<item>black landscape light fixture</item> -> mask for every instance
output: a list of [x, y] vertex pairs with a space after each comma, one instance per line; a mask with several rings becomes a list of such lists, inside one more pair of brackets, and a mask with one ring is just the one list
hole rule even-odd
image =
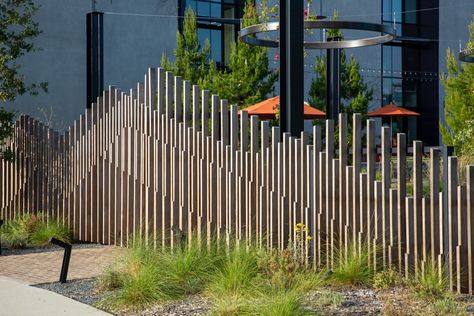
[[463, 62], [472, 63], [474, 63], [474, 48], [470, 48], [472, 49], [466, 49], [462, 50], [459, 54], [459, 60]]
[[[0, 257], [2, 253], [1, 246], [1, 233], [0, 235]], [[0, 228], [1, 228], [4, 222], [4, 220], [0, 219]]]
[[60, 240], [53, 237], [49, 238], [49, 243], [56, 245], [60, 247], [64, 248], [64, 253], [61, 271], [60, 276], [60, 280], [59, 278], [60, 283], [66, 283], [67, 281], [67, 276], [69, 265], [71, 254], [72, 249], [72, 245], [63, 241]]
[[[333, 80], [327, 85], [328, 105], [326, 112], [329, 118], [337, 118], [339, 91], [338, 87], [339, 83], [334, 83], [341, 74], [334, 72], [340, 72], [339, 66], [340, 49], [364, 47], [383, 44], [394, 40], [396, 36], [394, 28], [390, 25], [352, 21], [334, 21], [318, 19], [304, 22], [302, 1], [286, 0], [280, 2], [280, 22], [271, 22], [253, 25], [242, 29], [239, 35], [240, 41], [253, 45], [267, 47], [280, 48], [281, 63], [280, 68], [280, 92], [281, 96], [280, 113], [280, 120], [281, 132], [289, 132], [296, 137], [303, 129], [303, 108], [299, 106], [291, 107], [289, 103], [302, 104], [304, 93], [304, 76], [303, 47], [307, 49], [324, 49], [335, 51], [329, 54], [333, 66], [331, 71]], [[364, 31], [380, 33], [380, 35], [360, 39], [317, 41], [304, 41], [304, 29], [340, 29]], [[274, 31], [280, 31], [280, 40], [258, 38], [257, 34]]]

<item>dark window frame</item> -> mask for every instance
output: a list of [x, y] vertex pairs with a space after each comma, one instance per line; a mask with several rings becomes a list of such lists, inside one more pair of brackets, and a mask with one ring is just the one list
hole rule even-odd
[[[216, 18], [208, 16], [201, 16], [197, 15], [197, 25], [198, 29], [214, 30], [218, 30], [221, 32], [220, 45], [220, 61], [215, 61], [218, 67], [225, 67], [225, 38], [224, 25], [235, 25], [235, 38], [237, 38], [240, 27], [240, 18], [242, 17], [245, 4], [245, 0], [235, 0], [231, 1], [221, 0], [190, 0], [196, 2], [217, 3], [221, 4], [221, 10], [220, 17]], [[183, 30], [183, 19], [186, 8], [186, 0], [178, 0], [178, 10], [179, 14], [178, 23], [178, 28], [181, 33]], [[235, 7], [235, 12], [234, 17], [227, 20], [223, 18], [224, 14], [224, 9], [229, 7]]]

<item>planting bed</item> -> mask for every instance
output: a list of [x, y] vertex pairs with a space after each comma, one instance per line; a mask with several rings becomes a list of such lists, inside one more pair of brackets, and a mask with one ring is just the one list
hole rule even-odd
[[[443, 310], [447, 305], [423, 299], [415, 299], [407, 294], [407, 289], [403, 287], [396, 287], [384, 290], [378, 290], [370, 288], [359, 288], [355, 287], [341, 288], [334, 288], [325, 286], [318, 290], [313, 291], [307, 294], [304, 299], [304, 310], [310, 315], [474, 315], [474, 298], [467, 295], [457, 295], [448, 303], [458, 306], [457, 312], [451, 314], [449, 310]], [[107, 309], [114, 314], [122, 316], [138, 315], [143, 316], [198, 316], [211, 315], [212, 303], [209, 298], [199, 295], [192, 295], [182, 299], [164, 304], [151, 306], [143, 310], [127, 309]], [[65, 284], [57, 283], [51, 283], [36, 285], [41, 288], [46, 289], [87, 304], [104, 309], [104, 307], [100, 302], [112, 293], [97, 291], [97, 278], [71, 281]]]

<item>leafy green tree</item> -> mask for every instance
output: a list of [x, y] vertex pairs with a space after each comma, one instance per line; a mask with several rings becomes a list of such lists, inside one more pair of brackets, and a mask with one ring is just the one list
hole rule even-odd
[[[40, 90], [47, 91], [47, 83], [26, 83], [24, 75], [20, 72], [21, 66], [18, 60], [26, 54], [37, 50], [32, 41], [41, 33], [38, 23], [32, 20], [39, 7], [31, 0], [5, 0], [0, 2], [0, 102], [14, 101], [17, 96], [27, 93], [34, 95], [38, 94]], [[15, 113], [2, 107], [0, 110], [0, 159], [9, 160], [13, 160], [13, 152], [7, 146], [8, 139], [13, 135]]]
[[0, 158], [9, 161], [13, 160], [13, 153], [8, 147], [7, 149], [8, 139], [13, 135], [14, 129], [14, 122], [15, 112], [9, 111], [2, 107], [0, 107]]
[[[444, 109], [444, 113], [446, 125], [441, 122], [441, 132], [443, 141], [446, 145], [450, 145], [455, 147], [456, 154], [461, 155], [466, 151], [473, 152], [474, 144], [474, 131], [471, 127], [474, 120], [474, 63], [462, 63], [458, 62], [457, 57], [452, 51], [448, 49], [447, 54], [447, 75], [442, 77], [442, 82], [445, 90]], [[467, 46], [474, 49], [474, 19], [470, 26], [470, 39]]]
[[[177, 37], [177, 47], [174, 52], [175, 62], [170, 62], [166, 56], [162, 56], [162, 65], [165, 69], [170, 70], [195, 84], [199, 84], [201, 88], [209, 90], [213, 94], [218, 94], [222, 99], [226, 99], [232, 104], [236, 104], [240, 106], [247, 106], [262, 100], [273, 91], [273, 85], [279, 75], [271, 70], [270, 71], [267, 49], [260, 47], [248, 45], [239, 41], [232, 44], [229, 64], [218, 67], [210, 58], [210, 46], [208, 41], [205, 42], [204, 47], [200, 47], [198, 39], [196, 17], [190, 7], [185, 14], [182, 34], [178, 32]], [[249, 1], [245, 5], [242, 27], [258, 23], [259, 19], [254, 5]]]
[[[245, 107], [261, 101], [274, 90], [274, 84], [278, 77], [278, 73], [269, 68], [268, 50], [263, 47], [249, 45], [239, 41], [232, 44], [229, 66], [220, 71], [215, 67], [211, 67], [206, 84], [211, 92], [218, 94], [222, 98], [226, 99], [232, 104], [236, 104], [240, 107]], [[259, 23], [259, 18], [256, 7], [252, 3], [252, 1], [247, 1], [244, 9], [244, 13], [241, 25], [242, 28], [251, 25]], [[263, 12], [269, 12], [268, 8], [264, 5]], [[261, 19], [265, 19], [265, 13]]]
[[17, 60], [26, 54], [36, 50], [32, 41], [41, 33], [38, 23], [33, 20], [33, 16], [38, 11], [38, 6], [31, 0], [5, 0], [0, 2], [0, 101], [13, 101], [17, 96], [27, 93], [35, 95], [41, 90], [47, 91], [47, 83], [37, 83], [27, 84], [25, 81], [25, 76], [20, 73], [20, 65]]
[[198, 40], [196, 16], [192, 8], [186, 9], [183, 25], [183, 32], [177, 32], [177, 47], [174, 51], [175, 62], [173, 64], [163, 53], [161, 64], [164, 69], [171, 71], [176, 75], [181, 76], [186, 80], [190, 80], [194, 84], [201, 84], [209, 74], [210, 52], [210, 45], [208, 39], [202, 48]]

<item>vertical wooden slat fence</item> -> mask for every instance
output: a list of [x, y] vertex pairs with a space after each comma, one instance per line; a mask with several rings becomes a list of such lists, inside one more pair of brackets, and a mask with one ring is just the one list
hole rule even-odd
[[[473, 293], [474, 166], [467, 166], [465, 183], [458, 178], [458, 159], [449, 156], [446, 170], [441, 169], [442, 151], [433, 147], [425, 154], [422, 142], [407, 143], [406, 134], [397, 134], [393, 148], [390, 128], [385, 127], [377, 134], [373, 119], [363, 123], [359, 114], [349, 117], [341, 113], [337, 123], [328, 119], [324, 126], [316, 125], [311, 133], [293, 137], [253, 117], [204, 90], [160, 68], [149, 68], [144, 78], [135, 88], [125, 92], [111, 86], [61, 135], [28, 116], [21, 116], [16, 125], [15, 134], [9, 145], [16, 155], [13, 162], [0, 161], [0, 217], [8, 221], [27, 213], [42, 212], [51, 218], [67, 224], [74, 230], [74, 237], [80, 240], [124, 246], [130, 236], [144, 234], [152, 245], [176, 247], [184, 234], [190, 242], [194, 236], [209, 243], [213, 237], [231, 243], [283, 249], [296, 234], [294, 224], [304, 222], [313, 238], [306, 246], [313, 267], [333, 267], [337, 255], [348, 255], [348, 251], [362, 251], [366, 246], [370, 255], [370, 265], [374, 268], [395, 268], [406, 274], [418, 273], [414, 266], [445, 263], [451, 290]], [[447, 178], [447, 188], [440, 183]], [[335, 140], [335, 123], [339, 134]]]

